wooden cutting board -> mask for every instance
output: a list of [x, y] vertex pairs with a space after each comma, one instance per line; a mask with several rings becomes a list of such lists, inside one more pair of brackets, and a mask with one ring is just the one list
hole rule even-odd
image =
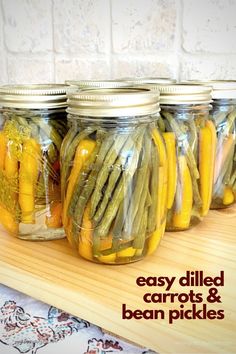
[[[136, 263], [118, 266], [109, 266], [93, 264], [78, 257], [75, 251], [71, 250], [66, 240], [43, 242], [34, 242], [22, 241], [0, 232], [0, 282], [17, 290], [83, 318], [105, 329], [139, 344], [163, 353], [235, 353], [236, 341], [236, 207], [219, 211], [211, 211], [208, 217], [200, 224], [191, 230], [185, 232], [171, 233], [166, 233], [159, 248], [154, 255]], [[144, 292], [165, 292], [163, 288], [153, 287], [137, 287], [136, 278], [140, 276], [149, 277], [171, 276], [180, 277], [185, 275], [186, 270], [203, 270], [205, 275], [214, 277], [219, 275], [220, 271], [224, 271], [225, 277], [225, 286], [219, 288], [222, 304], [208, 304], [209, 309], [224, 309], [224, 320], [176, 320], [173, 324], [169, 324], [168, 318], [155, 320], [126, 320], [122, 319], [122, 304], [126, 304], [128, 308], [133, 310], [138, 309], [144, 310], [163, 309], [167, 314], [170, 309], [179, 308], [180, 303], [172, 304], [144, 303], [143, 298]], [[175, 293], [188, 292], [189, 288], [183, 289], [176, 281], [170, 291]], [[208, 292], [208, 288], [191, 287], [206, 296]], [[185, 306], [189, 310], [192, 305], [188, 302]]]

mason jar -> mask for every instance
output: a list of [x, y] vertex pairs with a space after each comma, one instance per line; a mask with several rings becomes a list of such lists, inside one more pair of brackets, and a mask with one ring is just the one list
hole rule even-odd
[[204, 86], [190, 85], [158, 85], [157, 87], [160, 91], [160, 95], [161, 117], [158, 121], [159, 128], [163, 136], [166, 146], [167, 151], [168, 173], [167, 214], [166, 231], [176, 231], [185, 230], [197, 225], [208, 212], [211, 201], [215, 158], [216, 142], [216, 133], [215, 126], [209, 118], [209, 113], [211, 98], [211, 88]]
[[62, 211], [60, 181], [60, 158], [59, 154], [62, 141], [68, 130], [66, 113], [67, 101], [66, 91], [68, 87], [64, 85], [42, 85], [12, 85], [0, 87], [0, 120], [1, 124], [0, 131], [0, 225], [11, 234], [25, 240], [47, 240], [63, 238], [65, 234], [62, 225]]
[[213, 101], [210, 116], [216, 127], [217, 133], [217, 140], [216, 159], [214, 177], [213, 194], [212, 198], [211, 209], [225, 208], [230, 206], [235, 203], [236, 199], [236, 81], [216, 80], [210, 80], [208, 81], [194, 81], [194, 83], [198, 84], [211, 86], [213, 90], [212, 95]]
[[165, 157], [165, 147], [157, 125], [159, 114], [159, 93], [145, 89], [123, 88], [115, 89], [95, 89], [69, 95], [67, 112], [71, 127], [63, 143], [61, 151], [61, 175], [63, 207], [63, 223], [69, 243], [77, 248], [79, 255], [88, 260], [99, 263], [118, 264], [134, 262], [153, 252], [157, 247], [164, 232], [166, 215], [167, 166]]

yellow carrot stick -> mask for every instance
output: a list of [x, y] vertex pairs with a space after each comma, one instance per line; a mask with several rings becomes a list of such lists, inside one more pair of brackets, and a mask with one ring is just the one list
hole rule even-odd
[[52, 228], [58, 228], [62, 227], [62, 222], [61, 218], [62, 212], [62, 204], [59, 202], [51, 202], [50, 209], [50, 215], [46, 216], [46, 221], [45, 223], [47, 227]]
[[73, 165], [69, 179], [64, 202], [63, 205], [63, 214], [62, 219], [64, 227], [66, 226], [67, 218], [67, 212], [70, 201], [75, 187], [76, 182], [78, 178], [82, 168], [85, 162], [91, 154], [95, 148], [96, 144], [97, 143], [92, 140], [86, 139], [80, 142], [77, 147], [74, 160]]
[[113, 253], [109, 255], [103, 255], [98, 257], [98, 260], [102, 263], [115, 263], [116, 257], [116, 253]]
[[8, 145], [5, 157], [5, 173], [8, 178], [13, 178], [18, 176], [18, 162], [17, 158], [13, 155], [11, 151], [11, 146], [9, 142]]
[[36, 140], [31, 138], [26, 140], [23, 145], [23, 149], [20, 163], [19, 178], [19, 202], [21, 210], [21, 219], [22, 223], [35, 223], [35, 192], [38, 175], [40, 168], [40, 162], [41, 152], [40, 145], [36, 141]]
[[224, 140], [221, 147], [220, 145], [216, 155], [215, 165], [214, 178], [214, 182], [215, 184], [219, 176], [223, 166], [232, 148], [235, 143], [235, 139], [233, 134], [229, 134]]
[[137, 249], [132, 247], [128, 247], [128, 248], [122, 250], [118, 252], [117, 251], [117, 256], [120, 257], [133, 257], [135, 254]]
[[234, 194], [232, 190], [229, 186], [225, 186], [224, 190], [223, 199], [223, 204], [225, 205], [229, 205], [233, 203], [234, 201]]
[[159, 162], [161, 166], [162, 166], [166, 165], [167, 155], [167, 154], [163, 138], [162, 137], [158, 130], [159, 129], [154, 128], [152, 131], [152, 137], [154, 141], [156, 146], [157, 146], [159, 154]]
[[4, 132], [1, 131], [0, 134], [0, 169], [2, 169], [3, 171], [5, 164], [5, 160], [7, 149], [7, 139], [4, 133]]
[[168, 170], [167, 153], [165, 144], [164, 140], [158, 130], [156, 128], [152, 130], [152, 137], [157, 148], [159, 155], [159, 165], [160, 163], [158, 178], [158, 189], [157, 194], [158, 192], [157, 207], [157, 228], [159, 228], [162, 222], [162, 220], [166, 212], [167, 196], [167, 188]]
[[174, 200], [176, 190], [177, 178], [177, 171], [176, 150], [176, 143], [175, 134], [171, 132], [167, 132], [162, 134], [166, 145], [167, 154], [168, 172], [168, 181], [167, 202], [167, 208], [170, 209], [172, 208]]
[[17, 235], [18, 233], [18, 224], [15, 220], [13, 214], [0, 204], [0, 223], [9, 233], [13, 235]]
[[200, 184], [200, 193], [202, 201], [202, 206], [201, 215], [204, 216], [208, 213], [210, 207], [212, 195], [214, 170], [216, 150], [216, 144], [217, 140], [215, 127], [212, 121], [208, 120], [206, 123], [205, 127], [201, 128], [199, 134], [199, 162]]
[[189, 169], [187, 164], [186, 157], [182, 155], [178, 157], [179, 174], [180, 184], [182, 188], [182, 199], [181, 197], [182, 203], [181, 210], [174, 212], [172, 222], [174, 227], [178, 229], [184, 229], [188, 228], [190, 223], [191, 217], [192, 208], [193, 200], [193, 190], [191, 177]]
[[[90, 211], [91, 207], [89, 202], [85, 209], [83, 216], [82, 225], [79, 238], [78, 249], [79, 254], [86, 259], [91, 260], [93, 260], [92, 243], [93, 228], [92, 223], [90, 217]], [[73, 239], [75, 239], [74, 236]]]
[[166, 224], [166, 219], [157, 230], [153, 232], [153, 233], [150, 237], [148, 242], [148, 246], [147, 255], [149, 255], [153, 253], [157, 248], [159, 244], [164, 233]]

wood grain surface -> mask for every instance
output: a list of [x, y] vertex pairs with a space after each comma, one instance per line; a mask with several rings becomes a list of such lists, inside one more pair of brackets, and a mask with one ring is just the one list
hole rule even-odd
[[[93, 264], [78, 257], [75, 251], [71, 250], [66, 240], [43, 242], [34, 242], [22, 241], [0, 232], [0, 282], [31, 296], [83, 318], [116, 334], [139, 344], [163, 353], [236, 353], [236, 341], [235, 331], [236, 326], [236, 207], [219, 211], [211, 211], [202, 223], [187, 232], [166, 233], [159, 248], [154, 254], [141, 261], [129, 265], [109, 266]], [[209, 309], [224, 309], [225, 319], [221, 320], [178, 320], [169, 325], [167, 315], [164, 320], [123, 320], [121, 308], [124, 302], [131, 309], [163, 309], [167, 314], [169, 309], [178, 308], [181, 303], [171, 304], [145, 304], [142, 298], [145, 292], [165, 292], [157, 287], [137, 287], [136, 278], [140, 276], [148, 277], [153, 276], [173, 276], [180, 277], [185, 275], [186, 270], [203, 270], [205, 275], [217, 277], [222, 269], [225, 273], [225, 286], [219, 288], [222, 304], [208, 304]], [[170, 292], [188, 292], [189, 288], [183, 289], [176, 281]], [[202, 292], [205, 297], [208, 293], [208, 288], [191, 287], [198, 292]], [[187, 303], [184, 307], [191, 308], [191, 304]]]

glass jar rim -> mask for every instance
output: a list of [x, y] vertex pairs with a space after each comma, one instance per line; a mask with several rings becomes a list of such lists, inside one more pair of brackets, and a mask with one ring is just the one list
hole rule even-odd
[[41, 109], [46, 108], [67, 107], [67, 93], [72, 89], [69, 85], [61, 84], [24, 84], [20, 85], [6, 85], [0, 86], [0, 105], [3, 107], [14, 108], [18, 108]]
[[203, 85], [212, 87], [212, 97], [214, 100], [217, 99], [231, 99], [236, 98], [236, 80], [185, 80], [187, 81], [182, 81], [183, 84], [187, 84], [192, 85], [192, 84], [197, 85]]
[[128, 117], [137, 116], [143, 116], [156, 113], [160, 111], [159, 102], [159, 91], [152, 91], [149, 89], [137, 89], [133, 87], [121, 87], [123, 88], [101, 89], [94, 89], [84, 90], [74, 93], [68, 94], [68, 105], [67, 112], [73, 114], [82, 116], [103, 117], [117, 117], [124, 116]]
[[211, 94], [212, 92], [212, 88], [207, 86], [178, 84], [166, 85], [146, 84], [139, 87], [145, 87], [150, 89], [154, 91], [159, 89], [160, 93], [160, 105], [172, 105], [201, 104], [212, 103], [212, 98]]

